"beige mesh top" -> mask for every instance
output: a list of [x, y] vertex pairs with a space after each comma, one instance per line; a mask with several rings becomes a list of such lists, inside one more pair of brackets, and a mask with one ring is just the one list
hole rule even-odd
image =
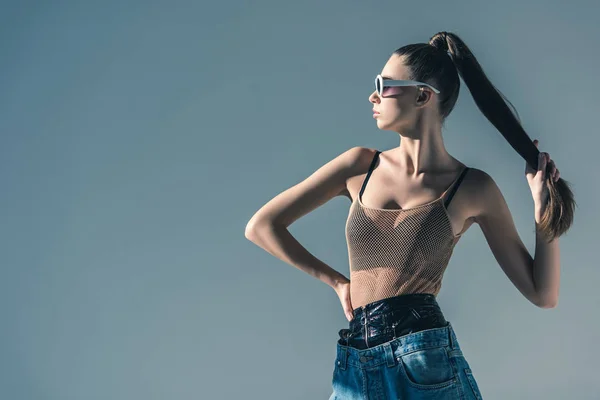
[[[446, 189], [440, 198], [429, 203], [407, 209], [383, 209], [366, 207], [362, 204], [361, 197], [380, 152], [378, 150], [373, 159], [358, 195], [350, 208], [346, 224], [346, 236], [348, 248], [350, 268], [350, 295], [353, 309], [381, 299], [411, 293], [428, 293], [438, 296], [443, 275], [454, 248], [462, 234], [454, 235], [447, 207], [469, 168], [465, 168], [455, 181]], [[452, 188], [451, 194], [444, 200], [444, 196]]]

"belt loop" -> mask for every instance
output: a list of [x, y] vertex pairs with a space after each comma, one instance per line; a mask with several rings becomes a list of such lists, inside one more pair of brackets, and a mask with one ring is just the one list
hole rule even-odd
[[452, 326], [449, 320], [448, 322], [447, 328], [449, 339], [449, 346], [452, 351], [453, 349], [454, 351], [455, 347], [454, 337], [453, 330]]
[[348, 354], [347, 348], [343, 347], [340, 348], [340, 353], [338, 359], [338, 364], [341, 370], [346, 370], [347, 366], [347, 362]]
[[388, 342], [383, 345], [385, 356], [386, 361], [388, 367], [394, 367], [395, 365], [395, 360], [391, 344]]

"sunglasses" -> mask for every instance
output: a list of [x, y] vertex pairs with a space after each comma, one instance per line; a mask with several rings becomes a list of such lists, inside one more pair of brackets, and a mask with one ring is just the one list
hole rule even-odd
[[381, 75], [377, 75], [375, 79], [375, 85], [378, 96], [382, 96], [383, 90], [387, 87], [410, 86], [424, 86], [428, 87], [432, 90], [439, 95], [440, 91], [428, 84], [421, 82], [410, 80], [396, 80], [384, 79]]

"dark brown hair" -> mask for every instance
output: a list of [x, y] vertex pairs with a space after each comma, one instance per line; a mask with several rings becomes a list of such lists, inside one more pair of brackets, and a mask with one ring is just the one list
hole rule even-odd
[[[395, 55], [404, 56], [404, 63], [410, 71], [410, 79], [428, 83], [440, 90], [439, 106], [442, 122], [452, 112], [458, 98], [460, 85], [459, 73], [465, 83], [479, 109], [529, 165], [537, 171], [539, 151], [522, 127], [516, 108], [514, 115], [504, 100], [514, 108], [510, 102], [489, 80], [472, 52], [456, 34], [447, 32], [439, 32], [432, 37], [429, 42], [406, 45], [394, 51]], [[551, 165], [547, 163], [546, 184], [549, 190], [549, 199], [539, 225], [545, 240], [550, 241], [566, 232], [573, 223], [575, 203], [574, 197], [567, 181], [560, 178], [555, 183], [550, 177]]]

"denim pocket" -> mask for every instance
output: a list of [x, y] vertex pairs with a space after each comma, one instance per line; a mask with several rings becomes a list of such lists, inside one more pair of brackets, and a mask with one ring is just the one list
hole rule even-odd
[[406, 378], [409, 385], [422, 389], [438, 389], [457, 383], [455, 374], [445, 346], [439, 346], [430, 348], [420, 349], [413, 352], [396, 356], [399, 366]]
[[472, 372], [470, 368], [466, 368], [465, 371], [466, 376], [474, 395], [477, 400], [482, 400], [482, 396], [479, 389]]

